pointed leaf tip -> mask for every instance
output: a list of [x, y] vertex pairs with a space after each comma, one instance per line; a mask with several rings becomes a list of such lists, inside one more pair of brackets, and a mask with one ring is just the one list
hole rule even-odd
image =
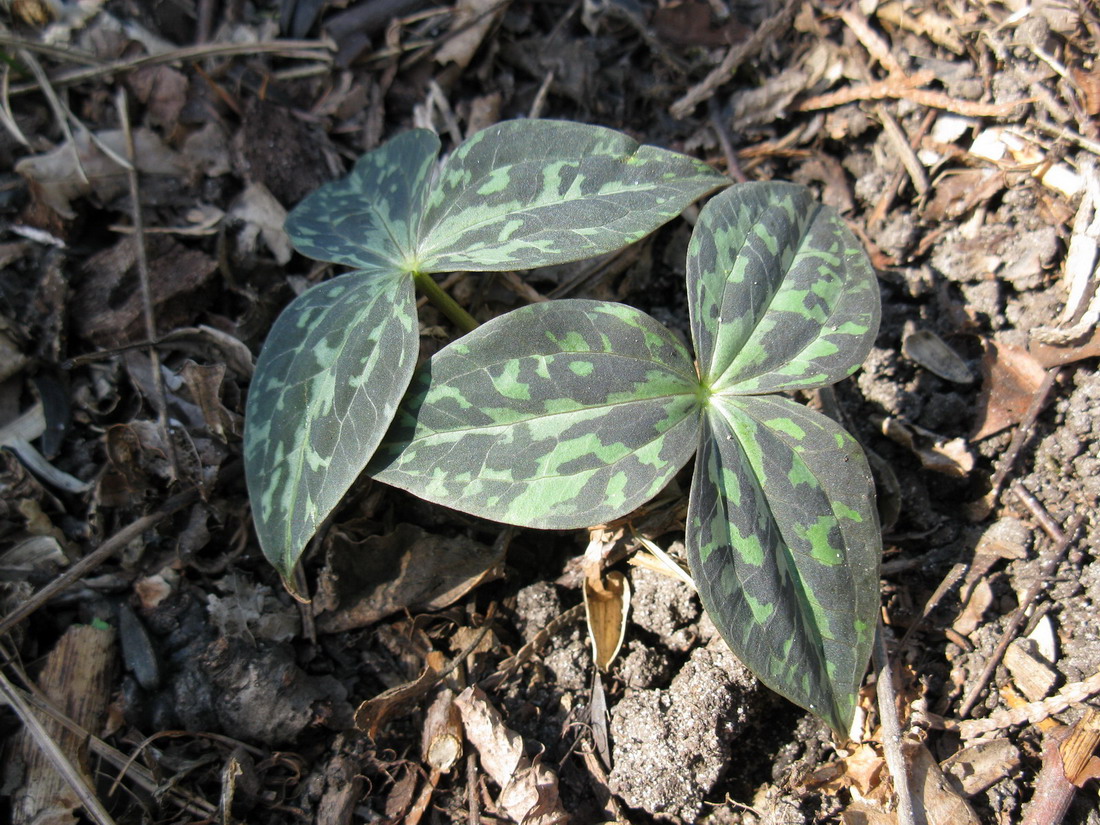
[[690, 496], [687, 541], [689, 560], [704, 605], [735, 654], [772, 689], [825, 719], [835, 730], [846, 732], [869, 657], [879, 600], [878, 572], [881, 547], [870, 468], [854, 439], [831, 420], [788, 399], [774, 396], [716, 398], [708, 415]]
[[715, 390], [739, 395], [822, 387], [848, 376], [863, 362], [877, 334], [880, 312], [877, 279], [866, 253], [837, 212], [815, 201], [805, 187], [787, 183], [744, 183], [717, 195], [702, 210], [690, 242], [687, 263], [689, 302], [693, 335], [705, 380]]
[[314, 259], [347, 265], [356, 269], [389, 271], [402, 269], [414, 253], [419, 224], [440, 148], [439, 138], [430, 130], [416, 129], [401, 134], [360, 158], [347, 176], [324, 185], [302, 200], [290, 213], [286, 222], [286, 229], [296, 249], [301, 253]]

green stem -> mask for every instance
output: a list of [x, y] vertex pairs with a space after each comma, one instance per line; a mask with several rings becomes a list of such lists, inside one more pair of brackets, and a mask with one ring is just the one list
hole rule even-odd
[[414, 284], [422, 294], [457, 326], [465, 332], [471, 332], [479, 326], [478, 322], [449, 296], [436, 282], [431, 275], [417, 271], [413, 273]]

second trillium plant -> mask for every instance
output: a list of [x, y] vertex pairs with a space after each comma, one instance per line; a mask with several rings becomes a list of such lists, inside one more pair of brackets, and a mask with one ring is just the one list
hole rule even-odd
[[[582, 528], [623, 516], [649, 500], [695, 455], [686, 529], [689, 564], [705, 608], [734, 652], [769, 686], [844, 731], [850, 723], [876, 625], [880, 539], [869, 467], [855, 440], [834, 422], [780, 394], [832, 384], [858, 369], [873, 342], [880, 316], [876, 278], [863, 250], [839, 217], [792, 183], [756, 183], [734, 186], [712, 199], [701, 212], [688, 249], [687, 282], [693, 352], [659, 322], [636, 308], [612, 302], [565, 300], [530, 305], [494, 319], [444, 348], [418, 369], [387, 433], [354, 460], [375, 478], [451, 508], [525, 527]], [[334, 421], [349, 421], [348, 410], [334, 408], [340, 387], [314, 382], [329, 394], [317, 400], [301, 385], [274, 417], [266, 408], [261, 419], [302, 419], [304, 410], [328, 410]], [[568, 209], [554, 215], [559, 224], [543, 228], [547, 238], [597, 234], [588, 209], [598, 209], [601, 195], [576, 213], [581, 226], [570, 226]], [[471, 174], [450, 190], [495, 194], [514, 184], [512, 176]], [[590, 193], [638, 184], [628, 159]], [[254, 462], [247, 465], [255, 509], [264, 494], [294, 498], [255, 479]], [[678, 178], [679, 210], [687, 194], [713, 189], [713, 180], [700, 170], [694, 189]], [[469, 261], [456, 249], [427, 258], [470, 269]], [[525, 178], [531, 187], [544, 189], [557, 173], [551, 170]], [[512, 224], [520, 236], [532, 227], [521, 211]], [[650, 208], [672, 203], [650, 189]], [[306, 454], [297, 463], [306, 469], [319, 460]], [[516, 235], [498, 230], [492, 237], [505, 242]], [[285, 405], [294, 396], [304, 403], [297, 411]], [[293, 214], [289, 226], [303, 248]], [[302, 249], [321, 258], [318, 246]]]

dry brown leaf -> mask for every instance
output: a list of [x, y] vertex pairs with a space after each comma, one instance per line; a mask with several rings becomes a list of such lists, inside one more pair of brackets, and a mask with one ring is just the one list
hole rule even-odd
[[898, 821], [895, 813], [865, 802], [856, 801], [849, 805], [847, 809], [841, 813], [841, 820], [844, 825], [897, 825]]
[[834, 794], [848, 788], [854, 788], [865, 802], [878, 804], [887, 802], [892, 792], [890, 784], [882, 782], [887, 774], [885, 760], [879, 749], [871, 742], [862, 742], [837, 761], [819, 767], [803, 785], [803, 789]]
[[[82, 268], [86, 276], [74, 297], [71, 315], [80, 334], [103, 346], [118, 345], [145, 338], [142, 295], [139, 287], [137, 241], [131, 236], [87, 258]], [[193, 322], [198, 312], [183, 297], [203, 286], [217, 269], [217, 261], [198, 250], [186, 247], [167, 237], [158, 235], [145, 238], [148, 260], [149, 287], [159, 329], [169, 329]]]
[[[77, 197], [93, 194], [101, 201], [108, 202], [128, 190], [127, 170], [101, 150], [88, 132], [82, 132], [76, 135], [73, 143], [66, 143], [47, 153], [24, 158], [15, 164], [15, 171], [28, 179], [37, 195], [52, 209], [67, 219], [77, 217], [70, 202]], [[139, 128], [133, 131], [135, 166], [140, 173], [178, 177], [186, 171], [182, 159], [151, 130]], [[96, 132], [95, 139], [119, 157], [127, 157], [125, 136], [121, 130]]]
[[327, 542], [325, 567], [320, 577], [314, 602], [318, 629], [324, 633], [338, 632], [368, 625], [390, 614], [405, 610], [438, 610], [451, 604], [481, 583], [498, 578], [502, 572], [504, 547], [492, 548], [461, 535], [448, 537], [433, 534], [413, 525], [401, 524], [391, 534], [370, 537], [359, 543], [336, 531]]
[[597, 568], [593, 576], [585, 578], [583, 590], [588, 631], [593, 650], [594, 661], [600, 669], [606, 671], [618, 654], [625, 634], [631, 594], [629, 583], [620, 571], [610, 571], [602, 580]]
[[227, 217], [242, 223], [244, 227], [237, 235], [237, 245], [243, 252], [255, 254], [261, 239], [274, 256], [277, 263], [284, 265], [289, 262], [293, 252], [289, 237], [283, 226], [288, 212], [262, 183], [253, 182], [241, 193], [230, 208]]
[[251, 351], [241, 340], [226, 332], [206, 325], [200, 325], [196, 327], [184, 327], [175, 329], [161, 337], [162, 342], [185, 342], [185, 346], [198, 347], [211, 351], [210, 359], [219, 361], [240, 378], [250, 378], [254, 370], [254, 357]]
[[947, 475], [961, 478], [967, 476], [975, 466], [975, 460], [966, 441], [961, 438], [948, 439], [918, 426], [901, 421], [895, 418], [886, 418], [881, 421], [881, 429], [884, 435], [912, 451], [919, 459], [924, 468]]
[[992, 590], [987, 580], [983, 578], [976, 582], [964, 607], [952, 625], [954, 630], [964, 636], [969, 636], [981, 623], [982, 618], [994, 600]]
[[1084, 108], [1090, 116], [1095, 117], [1100, 114], [1100, 64], [1096, 64], [1089, 72], [1074, 67], [1070, 70], [1075, 82], [1084, 94], [1085, 99]]
[[154, 421], [136, 420], [128, 423], [110, 426], [105, 433], [105, 450], [112, 469], [124, 479], [131, 495], [141, 498], [153, 484], [152, 479], [172, 480], [173, 473], [169, 460], [169, 447], [163, 439], [161, 430]]
[[1025, 350], [988, 339], [985, 343], [985, 351], [981, 362], [982, 386], [979, 396], [977, 422], [970, 440], [977, 441], [1017, 424], [1021, 421], [1045, 377], [1043, 366]]
[[398, 822], [403, 820], [406, 814], [412, 806], [420, 776], [420, 772], [412, 764], [407, 764], [401, 775], [393, 784], [386, 798], [384, 806], [384, 813], [389, 822]]
[[493, 781], [502, 788], [497, 803], [505, 814], [518, 823], [525, 825], [559, 825], [569, 820], [558, 798], [557, 777], [539, 760], [532, 761], [525, 756], [522, 737], [505, 725], [502, 718], [483, 691], [476, 687], [470, 687], [457, 697], [455, 702], [461, 713], [467, 737], [478, 751], [482, 765]]
[[189, 359], [184, 364], [180, 372], [180, 376], [189, 390], [192, 398], [201, 408], [208, 432], [220, 441], [225, 442], [227, 434], [239, 436], [243, 429], [243, 423], [239, 415], [229, 410], [221, 401], [221, 389], [227, 367], [223, 364], [200, 365]]
[[377, 736], [378, 730], [390, 716], [398, 713], [411, 704], [418, 701], [439, 682], [441, 672], [445, 666], [445, 659], [440, 651], [432, 651], [427, 656], [426, 667], [417, 679], [391, 688], [359, 705], [354, 716], [355, 726], [373, 738]]
[[139, 68], [127, 76], [127, 83], [138, 99], [145, 107], [149, 119], [152, 124], [162, 128], [165, 134], [170, 134], [176, 126], [180, 113], [187, 101], [187, 96], [190, 84], [186, 75], [176, 69], [166, 65], [153, 65]]
[[653, 11], [651, 23], [654, 32], [659, 40], [672, 46], [694, 48], [716, 48], [744, 40], [749, 34], [747, 27], [732, 16], [723, 23], [715, 20], [711, 4], [700, 0], [686, 0], [675, 4], [663, 4]]
[[846, 775], [851, 785], [855, 787], [864, 798], [869, 797], [877, 790], [881, 789], [886, 763], [881, 753], [870, 743], [865, 742], [858, 745], [853, 752], [843, 760], [846, 768]]
[[509, 5], [510, 0], [459, 0], [455, 8], [450, 30], [451, 35], [438, 51], [436, 57], [437, 62], [443, 65], [452, 62], [463, 68], [468, 65], [487, 34]]
[[952, 789], [935, 759], [923, 744], [908, 743], [903, 745], [911, 771], [914, 802], [925, 810], [929, 825], [981, 825], [980, 821], [965, 799]]
[[1040, 366], [1048, 368], [1066, 365], [1088, 358], [1100, 356], [1100, 327], [1097, 327], [1088, 339], [1078, 344], [1072, 345], [1063, 345], [1045, 342], [1036, 338], [1031, 339], [1028, 349], [1029, 353]]
[[216, 177], [227, 174], [231, 171], [232, 165], [229, 146], [230, 138], [225, 128], [215, 120], [210, 120], [200, 129], [190, 134], [182, 143], [182, 155], [188, 167], [208, 177]]
[[958, 218], [980, 204], [988, 200], [1006, 187], [1005, 175], [998, 169], [951, 169], [940, 176], [934, 181], [932, 198], [922, 210], [922, 215], [927, 221], [934, 222]]

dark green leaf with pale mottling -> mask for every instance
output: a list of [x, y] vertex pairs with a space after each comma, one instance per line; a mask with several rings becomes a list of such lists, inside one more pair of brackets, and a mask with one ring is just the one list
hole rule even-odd
[[[356, 268], [361, 280], [337, 299], [341, 286], [313, 293], [304, 301], [325, 301], [325, 312], [310, 307], [307, 327], [298, 326], [304, 304], [295, 303], [273, 332], [261, 358], [263, 385], [250, 402], [245, 431], [251, 457], [245, 464], [258, 531], [266, 554], [288, 576], [308, 539], [371, 456], [405, 388], [417, 346], [411, 275], [453, 269], [521, 269], [613, 251], [650, 232], [698, 197], [727, 182], [703, 163], [652, 147], [642, 147], [625, 136], [600, 127], [543, 121], [503, 123], [480, 133], [459, 147], [436, 179], [439, 139], [430, 131], [413, 129], [360, 158], [349, 176], [326, 185], [302, 201], [289, 216], [285, 228], [302, 254]], [[342, 340], [337, 361], [321, 369], [310, 360], [316, 340]], [[357, 370], [364, 369], [354, 392], [328, 379]]]
[[868, 464], [854, 439], [829, 419], [787, 399], [773, 396], [712, 396], [690, 497], [687, 536], [689, 561], [703, 604], [736, 655], [770, 687], [825, 719], [838, 731], [846, 731], [854, 711], [856, 694], [869, 657], [878, 603], [879, 531]]
[[859, 243], [834, 211], [814, 201], [806, 188], [788, 183], [753, 183], [736, 186], [713, 198], [702, 211], [690, 243], [687, 267], [692, 327], [702, 372], [713, 391], [752, 394], [815, 387], [833, 383], [855, 371], [869, 352], [880, 318], [876, 275]]
[[298, 251], [314, 259], [342, 264], [361, 270], [388, 272], [407, 269], [411, 253], [415, 249], [420, 220], [440, 147], [439, 138], [430, 130], [416, 129], [402, 134], [361, 157], [349, 175], [321, 187], [299, 203], [286, 219], [286, 230]]
[[354, 273], [330, 280], [307, 291], [288, 306], [274, 324], [258, 360], [247, 400], [244, 445], [246, 475], [257, 533], [266, 556], [285, 578], [289, 578], [305, 545], [358, 476], [381, 440], [413, 373], [419, 344], [411, 277], [398, 272]]
[[484, 517], [533, 527], [580, 528], [618, 517], [650, 499], [687, 462], [695, 447], [699, 423], [698, 383], [689, 353], [666, 328], [640, 311], [624, 305], [590, 301], [556, 301], [529, 306], [498, 317], [436, 354], [420, 372], [369, 472], [378, 479], [413, 492], [420, 497]]
[[730, 182], [701, 161], [652, 146], [641, 145], [622, 133], [591, 125], [549, 120], [503, 121], [480, 132], [459, 146], [444, 166], [430, 196], [420, 235], [417, 257], [422, 272], [460, 270], [499, 271], [557, 264], [615, 251], [643, 237], [679, 213], [694, 200]]

